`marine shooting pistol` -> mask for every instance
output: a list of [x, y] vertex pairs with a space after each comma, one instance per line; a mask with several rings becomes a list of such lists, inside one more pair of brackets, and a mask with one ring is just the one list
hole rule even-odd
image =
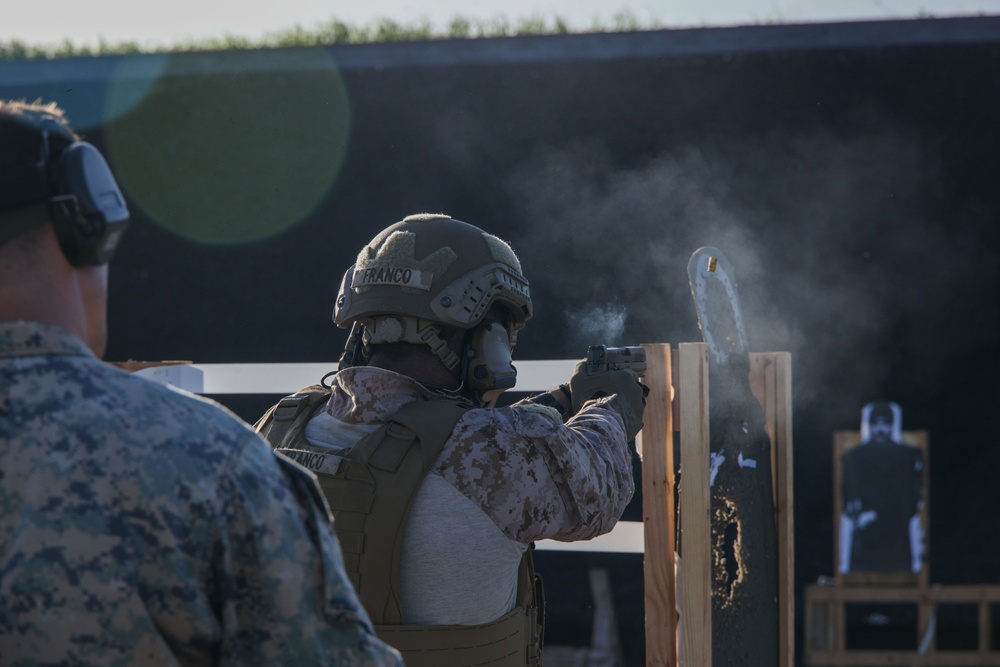
[[646, 356], [645, 349], [640, 346], [616, 347], [609, 347], [602, 345], [591, 345], [588, 350], [586, 365], [587, 374], [591, 375], [614, 370], [630, 370], [640, 378], [646, 373]]

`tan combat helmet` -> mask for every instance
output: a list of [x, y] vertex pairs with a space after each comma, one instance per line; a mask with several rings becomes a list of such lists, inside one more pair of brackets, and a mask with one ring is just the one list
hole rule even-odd
[[[344, 278], [332, 317], [340, 328], [354, 326], [354, 335], [362, 325], [365, 344], [404, 342], [428, 344], [452, 371], [458, 372], [463, 360], [449, 350], [439, 335], [442, 326], [464, 329], [475, 329], [495, 303], [503, 306], [510, 312], [509, 341], [511, 349], [516, 343], [517, 333], [531, 316], [532, 308], [527, 279], [522, 275], [520, 261], [506, 242], [472, 225], [441, 214], [421, 214], [409, 216], [385, 229], [363, 248]], [[348, 366], [358, 361], [348, 359]]]

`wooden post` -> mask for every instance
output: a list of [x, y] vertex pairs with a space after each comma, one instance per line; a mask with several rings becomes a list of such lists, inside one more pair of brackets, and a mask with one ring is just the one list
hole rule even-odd
[[677, 667], [675, 559], [675, 524], [671, 356], [670, 344], [646, 344], [647, 368], [644, 382], [650, 389], [644, 413], [644, 424], [641, 435], [643, 516], [644, 528], [645, 627], [646, 664], [650, 666]]
[[710, 525], [709, 454], [708, 351], [704, 343], [681, 343], [679, 347], [679, 380], [680, 444], [682, 468], [680, 514], [681, 527], [680, 584], [681, 595], [680, 638], [680, 664], [684, 667], [709, 667], [712, 663], [712, 631]]
[[[679, 654], [682, 667], [704, 667], [712, 664], [711, 543], [709, 469], [709, 383], [707, 346], [702, 343], [681, 343], [678, 350], [677, 396], [682, 468], [680, 514], [681, 532], [679, 589], [681, 601]], [[791, 358], [789, 353], [751, 353], [750, 383], [752, 391], [762, 406], [772, 447], [775, 518], [778, 538], [779, 652], [779, 667], [791, 667], [794, 663], [794, 545], [791, 378]]]
[[992, 641], [992, 633], [993, 623], [991, 603], [988, 599], [980, 602], [979, 617], [979, 639], [978, 646], [980, 654], [985, 657], [993, 650]]
[[791, 354], [785, 353], [750, 354], [751, 368], [750, 373], [751, 389], [763, 408], [768, 433], [772, 446], [772, 472], [775, 516], [778, 542], [779, 658], [781, 667], [792, 667], [794, 660], [795, 650], [794, 528], [792, 426], [791, 375]]

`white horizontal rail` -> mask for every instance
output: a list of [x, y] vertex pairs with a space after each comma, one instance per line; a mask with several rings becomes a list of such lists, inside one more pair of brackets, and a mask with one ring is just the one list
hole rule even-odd
[[586, 541], [564, 542], [553, 540], [542, 540], [536, 543], [536, 548], [540, 550], [626, 553], [644, 553], [644, 532], [643, 523], [639, 521], [619, 521], [611, 532]]
[[[325, 374], [337, 368], [337, 362], [323, 363], [286, 363], [178, 364], [149, 367], [135, 372], [136, 374], [198, 394], [290, 394], [309, 385], [318, 383]], [[620, 521], [610, 533], [586, 541], [564, 542], [553, 540], [541, 540], [535, 546], [540, 550], [627, 553], [644, 553], [643, 523], [634, 521]], [[517, 382], [514, 391], [532, 392], [543, 391], [568, 381], [578, 360], [531, 360], [516, 362]]]
[[[318, 383], [325, 374], [337, 368], [337, 361], [326, 363], [239, 363], [225, 364], [211, 363], [179, 364], [150, 367], [140, 370], [137, 374], [196, 393], [211, 394], [290, 394], [309, 385]], [[517, 383], [514, 391], [543, 391], [568, 381], [578, 360], [533, 360], [515, 362], [517, 373]]]

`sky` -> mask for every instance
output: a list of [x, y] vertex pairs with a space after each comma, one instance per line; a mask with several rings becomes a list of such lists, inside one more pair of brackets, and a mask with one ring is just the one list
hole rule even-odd
[[163, 3], [142, 0], [47, 0], [43, 3], [5, 1], [0, 20], [0, 41], [19, 40], [33, 45], [54, 44], [68, 39], [78, 45], [96, 45], [102, 38], [108, 42], [133, 41], [150, 46], [221, 37], [228, 35], [255, 38], [297, 26], [308, 29], [334, 18], [353, 25], [362, 25], [384, 17], [403, 23], [426, 20], [436, 27], [444, 27], [451, 18], [459, 15], [474, 19], [488, 20], [503, 16], [512, 22], [529, 17], [560, 18], [576, 29], [584, 29], [597, 23], [609, 26], [617, 13], [627, 11], [644, 25], [684, 27], [914, 18], [920, 16], [944, 16], [1000, 14], [1000, 0], [762, 0], [756, 3], [745, 0], [439, 0], [422, 3], [405, 0], [172, 0]]

